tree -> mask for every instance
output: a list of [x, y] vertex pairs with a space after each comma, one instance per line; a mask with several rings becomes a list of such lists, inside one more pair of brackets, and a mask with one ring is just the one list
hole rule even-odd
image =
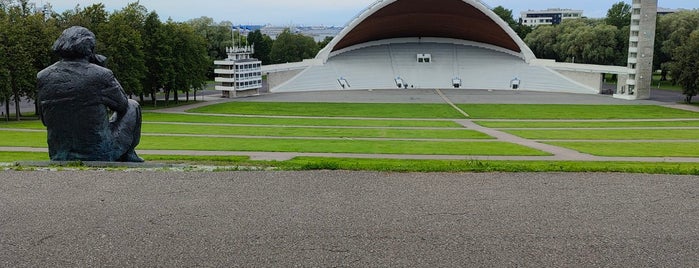
[[273, 45], [270, 54], [270, 56], [272, 63], [276, 63], [299, 62], [303, 60], [312, 58], [317, 54], [319, 50], [315, 41], [310, 37], [299, 34], [292, 34], [289, 29], [286, 29], [278, 36]]
[[203, 88], [207, 80], [206, 73], [211, 63], [207, 54], [206, 40], [200, 35], [188, 24], [174, 22], [170, 19], [165, 25], [166, 35], [172, 37], [171, 43], [172, 51], [172, 70], [175, 75], [169, 79], [165, 85], [166, 93], [166, 103], [169, 102], [169, 92], [174, 93], [174, 99], [176, 103], [179, 102], [178, 92], [181, 90], [187, 94], [187, 100], [191, 89], [197, 90]]
[[127, 94], [132, 95], [134, 94], [139, 95], [143, 92], [143, 86], [141, 82], [144, 78], [146, 73], [145, 58], [143, 51], [143, 42], [142, 38], [143, 24], [145, 20], [144, 8], [136, 3], [129, 5], [123, 9], [110, 15], [108, 22], [99, 27], [100, 36], [98, 36], [98, 51], [108, 57], [108, 66], [113, 72], [115, 76], [120, 82]]
[[321, 49], [325, 48], [334, 38], [330, 36], [326, 36], [323, 41], [318, 42], [318, 48]]
[[612, 6], [608, 11], [607, 15], [605, 20], [606, 24], [614, 26], [620, 29], [626, 26], [630, 26], [631, 16], [631, 12], [632, 6], [622, 1], [620, 1]]
[[9, 103], [12, 92], [10, 85], [10, 73], [7, 60], [9, 58], [7, 45], [8, 43], [8, 37], [7, 31], [9, 28], [7, 25], [7, 15], [4, 7], [0, 7], [0, 100], [5, 107], [4, 115], [6, 121], [9, 121]]
[[26, 0], [22, 0], [14, 5], [5, 5], [7, 9], [3, 11], [3, 18], [4, 24], [12, 27], [4, 27], [6, 36], [4, 42], [5, 57], [4, 58], [4, 66], [1, 71], [6, 84], [2, 88], [9, 88], [11, 92], [11, 96], [5, 98], [7, 104], [10, 97], [13, 100], [16, 108], [15, 112], [16, 120], [19, 120], [21, 116], [20, 103], [24, 97], [33, 98], [36, 93], [35, 85], [36, 77], [39, 67], [49, 60], [44, 58], [49, 54], [43, 52], [47, 46], [42, 25], [44, 17], [42, 13], [38, 12]]
[[[192, 27], [196, 33], [202, 36], [206, 40], [207, 50], [207, 54], [210, 62], [227, 58], [226, 47], [232, 47], [235, 39], [236, 43], [245, 41], [238, 31], [233, 30], [233, 25], [231, 22], [227, 21], [216, 23], [213, 18], [207, 17], [202, 17], [190, 20], [185, 23]], [[211, 63], [208, 68], [207, 76], [210, 80], [214, 78], [214, 67]]]
[[163, 25], [156, 12], [151, 12], [146, 18], [144, 25], [144, 34], [143, 38], [144, 46], [144, 58], [147, 71], [143, 81], [144, 91], [150, 95], [154, 107], [157, 106], [157, 91], [161, 88], [170, 80], [175, 76], [173, 67], [172, 50], [172, 37], [167, 35]]
[[507, 24], [511, 26], [517, 24], [517, 23], [514, 19], [513, 15], [513, 11], [502, 6], [498, 6], [493, 9], [494, 13], [504, 20]]
[[270, 55], [271, 49], [273, 45], [273, 41], [269, 36], [262, 34], [260, 30], [256, 30], [248, 34], [247, 39], [250, 44], [254, 45], [255, 52], [252, 56], [263, 62], [261, 64], [271, 64]]
[[676, 48], [673, 54], [673, 61], [670, 65], [670, 70], [676, 83], [682, 86], [683, 90], [683, 93], [686, 97], [685, 101], [688, 103], [692, 103], [692, 98], [699, 93], [699, 28], [697, 28], [689, 35], [685, 43]]
[[521, 24], [515, 20], [513, 14], [512, 10], [504, 8], [503, 6], [498, 6], [493, 9], [494, 14], [495, 13], [501, 18], [517, 33], [520, 38], [524, 39], [529, 34], [533, 31], [533, 28], [529, 26]]
[[68, 28], [72, 26], [81, 26], [89, 29], [95, 32], [99, 27], [107, 22], [109, 15], [105, 8], [104, 4], [98, 3], [99, 4], [94, 4], [83, 9], [80, 9], [80, 5], [76, 6], [74, 10], [64, 12], [61, 17], [63, 24], [63, 28]]
[[532, 50], [538, 58], [560, 60], [561, 57], [557, 54], [556, 49], [557, 38], [559, 33], [559, 28], [555, 26], [551, 25], [543, 25], [535, 28], [524, 40]]
[[659, 16], [657, 25], [654, 64], [654, 68], [662, 70], [662, 81], [666, 81], [669, 70], [670, 63], [673, 59], [675, 50], [687, 41], [692, 31], [699, 28], [699, 11], [684, 11], [672, 14]]

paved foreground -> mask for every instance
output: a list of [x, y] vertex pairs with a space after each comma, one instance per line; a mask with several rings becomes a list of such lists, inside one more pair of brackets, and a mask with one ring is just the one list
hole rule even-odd
[[79, 172], [0, 172], [0, 267], [44, 267], [147, 266], [180, 267], [351, 266], [364, 267], [409, 266], [432, 267], [513, 266], [546, 267], [584, 266], [667, 267], [692, 267], [699, 263], [699, 177], [614, 174], [536, 173], [502, 174], [404, 174], [342, 171], [197, 173], [133, 171], [129, 172], [84, 171]]

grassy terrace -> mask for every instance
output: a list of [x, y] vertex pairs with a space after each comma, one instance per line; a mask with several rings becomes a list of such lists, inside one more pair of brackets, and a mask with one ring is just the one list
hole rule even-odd
[[[447, 155], [474, 156], [547, 156], [548, 154], [531, 148], [496, 140], [480, 132], [464, 128], [453, 120], [465, 119], [448, 105], [430, 104], [267, 103], [245, 102], [232, 102], [192, 110], [187, 114], [144, 113], [143, 135], [139, 150], [232, 151], [322, 153]], [[518, 136], [598, 156], [624, 157], [699, 157], [699, 113], [683, 111], [656, 106], [634, 105], [507, 105], [467, 104], [458, 105], [480, 125], [501, 130]], [[578, 171], [662, 173], [699, 175], [697, 164], [603, 162], [477, 161], [354, 159], [299, 157], [289, 161], [252, 161], [246, 157], [143, 155], [149, 161], [237, 166], [274, 167], [285, 170], [325, 169], [405, 171]], [[38, 121], [0, 122], [0, 146], [46, 148], [46, 135], [44, 126]], [[49, 159], [45, 153], [2, 152], [0, 162]]]
[[464, 117], [451, 107], [445, 104], [399, 104], [391, 103], [377, 104], [355, 103], [279, 103], [257, 102], [231, 102], [198, 108], [188, 111], [194, 113], [221, 114], [256, 115], [279, 116], [343, 117], [378, 118], [415, 118], [438, 119], [455, 119]]
[[385, 129], [340, 128], [324, 127], [320, 128], [298, 127], [260, 127], [236, 126], [178, 125], [149, 123], [143, 124], [143, 133], [197, 134], [202, 135], [225, 135], [258, 136], [293, 137], [335, 137], [344, 138], [348, 137], [357, 138], [383, 138], [406, 139], [489, 139], [493, 138], [479, 132], [465, 129], [431, 129], [427, 130], [421, 129]]
[[[247, 151], [280, 152], [331, 153], [392, 154], [409, 154], [430, 155], [434, 154], [455, 155], [524, 155], [539, 156], [547, 154], [536, 150], [514, 144], [499, 142], [471, 142], [449, 141], [403, 141], [397, 140], [375, 141], [345, 139], [325, 140], [294, 139], [284, 138], [265, 139], [257, 138], [227, 138], [205, 137], [171, 136], [161, 136], [144, 134], [138, 149], [143, 150], [184, 150], [207, 151]], [[0, 131], [0, 146], [14, 146], [40, 148], [46, 148], [46, 133], [39, 132]]]
[[[603, 142], [546, 142], [549, 144], [572, 149], [582, 152], [599, 156], [616, 157], [695, 157], [699, 156], [699, 139], [697, 142], [653, 143], [625, 143]], [[699, 167], [696, 163], [694, 164]]]
[[512, 128], [654, 128], [671, 127], [675, 128], [688, 127], [699, 127], [699, 120], [682, 120], [678, 121], [630, 121], [626, 122], [614, 121], [602, 121], [590, 122], [580, 121], [574, 122], [539, 121], [477, 121], [478, 124], [486, 127], [503, 129]]
[[346, 119], [324, 118], [275, 118], [256, 116], [246, 116], [242, 117], [238, 116], [225, 116], [189, 114], [173, 114], [143, 113], [144, 122], [173, 122], [196, 123], [228, 124], [257, 125], [275, 125], [298, 126], [322, 126], [361, 127], [441, 127], [448, 128], [459, 127], [461, 126], [451, 121], [437, 120], [383, 120], [361, 119]]
[[699, 138], [699, 129], [683, 130], [685, 129], [661, 130], [656, 129], [648, 130], [640, 130], [636, 129], [632, 130], [593, 130], [578, 129], [574, 130], [507, 130], [508, 133], [529, 139], [538, 140], [627, 140], [690, 140]]
[[[271, 167], [282, 170], [315, 170], [319, 169], [340, 170], [368, 170], [398, 172], [615, 172], [665, 174], [692, 175], [699, 175], [699, 168], [696, 163], [647, 163], [625, 162], [591, 162], [549, 161], [485, 161], [463, 160], [406, 160], [384, 159], [358, 159], [336, 158], [301, 157], [282, 162], [270, 161], [253, 161], [246, 157], [232, 156], [182, 156], [160, 155], [148, 155], [144, 156], [147, 161], [153, 161], [184, 164], [199, 164], [221, 166], [220, 170], [237, 170], [246, 167]], [[42, 161], [48, 158], [47, 153], [38, 153], [8, 152], [0, 154], [0, 162], [11, 162], [20, 159], [27, 161]]]
[[518, 105], [504, 104], [463, 104], [465, 105], [457, 105], [475, 119], [571, 119], [575, 120], [592, 119], [662, 119], [685, 118], [699, 118], [699, 113], [679, 110], [659, 106], [641, 105], [530, 105], [522, 104]]

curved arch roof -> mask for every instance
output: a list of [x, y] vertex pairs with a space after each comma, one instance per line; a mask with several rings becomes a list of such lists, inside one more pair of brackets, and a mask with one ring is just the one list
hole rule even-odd
[[493, 12], [478, 0], [379, 0], [368, 8], [351, 22], [345, 28], [330, 44], [319, 53], [319, 57], [326, 61], [330, 53], [364, 43], [387, 39], [411, 37], [430, 37], [447, 38], [477, 42], [497, 46], [521, 54], [525, 61], [535, 58], [532, 52], [509, 26]]

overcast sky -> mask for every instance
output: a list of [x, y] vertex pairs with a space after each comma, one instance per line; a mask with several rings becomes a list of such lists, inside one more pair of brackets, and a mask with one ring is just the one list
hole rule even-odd
[[[199, 0], [195, 1], [167, 0], [142, 0], [139, 2], [151, 11], [155, 10], [160, 16], [164, 20], [170, 17], [176, 21], [183, 21], [204, 16], [213, 17], [217, 22], [226, 20], [238, 24], [309, 25], [342, 26], [375, 0]], [[483, 0], [486, 4], [492, 7], [501, 5], [514, 11], [515, 19], [519, 18], [519, 13], [528, 9], [567, 8], [584, 10], [584, 15], [590, 17], [605, 17], [607, 9], [620, 0], [582, 0], [572, 1], [550, 0]], [[101, 2], [105, 4], [108, 11], [119, 10], [134, 0], [35, 0], [38, 4], [51, 3], [55, 11], [60, 12], [73, 8], [78, 4], [83, 7]], [[667, 8], [679, 8], [692, 9], [699, 8], [699, 0], [659, 0], [659, 6]], [[628, 4], [632, 0], [625, 0]]]

